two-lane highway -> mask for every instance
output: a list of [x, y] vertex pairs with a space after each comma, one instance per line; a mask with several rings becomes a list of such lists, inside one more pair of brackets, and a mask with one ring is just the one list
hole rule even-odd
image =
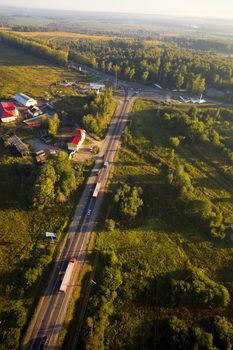
[[[132, 101], [131, 97], [125, 97], [124, 101], [120, 101], [115, 115], [112, 119], [105, 140], [102, 145], [99, 157], [85, 187], [83, 194], [75, 211], [74, 217], [62, 246], [44, 294], [40, 301], [33, 319], [23, 343], [23, 349], [27, 350], [48, 349], [57, 349], [60, 344], [59, 338], [64, 327], [67, 313], [73, 294], [78, 283], [78, 276], [87, 255], [90, 239], [101, 204], [106, 187], [110, 169], [118, 148], [120, 139]], [[61, 283], [63, 275], [69, 261], [73, 257], [77, 258], [78, 262], [66, 293], [59, 292], [59, 287]], [[99, 195], [96, 199], [92, 197], [93, 190], [97, 181], [101, 181], [101, 187]], [[107, 168], [103, 167], [104, 160], [110, 164]]]

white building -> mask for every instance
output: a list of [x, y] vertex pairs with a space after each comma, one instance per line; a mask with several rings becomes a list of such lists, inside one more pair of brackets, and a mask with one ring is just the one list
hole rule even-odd
[[105, 85], [103, 84], [94, 83], [90, 83], [86, 85], [86, 88], [90, 90], [95, 91], [98, 95], [99, 93], [99, 92], [104, 90], [105, 89]]
[[14, 98], [16, 102], [26, 107], [34, 106], [37, 105], [37, 101], [35, 99], [31, 98], [28, 96], [22, 93], [18, 93], [20, 94], [16, 94]]

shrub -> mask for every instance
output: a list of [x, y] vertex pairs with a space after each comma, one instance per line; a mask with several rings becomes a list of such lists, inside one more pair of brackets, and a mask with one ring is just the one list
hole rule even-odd
[[115, 223], [116, 224], [114, 220], [112, 219], [107, 219], [105, 225], [107, 230], [110, 231], [114, 231], [115, 227]]
[[177, 148], [178, 147], [180, 143], [180, 139], [177, 137], [171, 137], [170, 139], [170, 143], [172, 147]]

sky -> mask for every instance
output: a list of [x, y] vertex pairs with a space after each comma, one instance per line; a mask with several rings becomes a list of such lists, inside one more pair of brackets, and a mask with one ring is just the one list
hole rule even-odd
[[0, 0], [0, 5], [5, 6], [25, 7], [36, 8], [62, 9], [71, 10], [80, 10], [95, 11], [136, 13], [145, 14], [158, 14], [181, 15], [204, 17], [233, 18], [233, 0], [162, 0], [164, 1], [158, 0], [39, 0]]

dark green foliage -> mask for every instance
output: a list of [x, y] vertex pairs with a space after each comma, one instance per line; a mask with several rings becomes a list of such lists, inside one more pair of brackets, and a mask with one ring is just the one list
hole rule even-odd
[[34, 206], [40, 208], [38, 209], [42, 209], [49, 204], [50, 204], [54, 201], [55, 195], [55, 190], [54, 185], [57, 178], [56, 173], [54, 167], [50, 164], [48, 163], [41, 167], [41, 168], [37, 177], [37, 182], [36, 180], [34, 195], [33, 202]]
[[106, 229], [110, 231], [114, 231], [115, 227], [115, 221], [112, 219], [107, 219], [105, 223]]
[[110, 120], [115, 110], [116, 105], [113, 99], [112, 92], [111, 88], [97, 95], [92, 93], [88, 93], [87, 95], [76, 96], [72, 96], [66, 97], [56, 103], [56, 108], [64, 117], [73, 119], [76, 122], [84, 127], [93, 137], [102, 138], [104, 137], [107, 128], [110, 122]]
[[139, 193], [136, 187], [131, 187], [127, 184], [125, 184], [119, 188], [114, 197], [114, 201], [118, 206], [120, 214], [124, 217], [132, 219], [135, 218], [138, 213], [138, 211], [143, 204], [143, 202], [139, 195]]
[[231, 322], [230, 322], [224, 317], [217, 316], [213, 321], [212, 325], [211, 326], [211, 330], [214, 336], [216, 344], [219, 349], [224, 349], [228, 350], [232, 349], [233, 343], [233, 326]]
[[119, 67], [118, 71], [121, 76], [128, 80], [136, 80], [144, 83], [147, 81], [152, 83], [159, 82], [164, 87], [177, 88], [175, 89], [186, 88], [192, 93], [201, 93], [205, 91], [206, 85], [219, 88], [225, 90], [232, 88], [232, 59], [204, 52], [191, 50], [165, 44], [159, 47], [135, 40], [130, 42], [120, 40], [96, 42], [89, 40], [84, 40], [70, 43], [71, 49], [70, 57], [78, 62], [115, 74], [115, 67]]
[[78, 63], [87, 65], [88, 66], [92, 66], [93, 62], [93, 58], [92, 58], [91, 54], [78, 52], [78, 51], [71, 50], [69, 53], [69, 59], [73, 60], [73, 61]]
[[169, 169], [168, 176], [167, 174], [168, 183], [171, 185], [178, 191], [179, 195], [184, 196], [193, 191], [193, 188], [190, 177], [189, 177], [188, 173], [186, 173], [183, 166], [179, 164], [175, 164], [174, 167], [174, 168]]
[[179, 164], [179, 163], [176, 159], [172, 167], [168, 168], [167, 175], [167, 180], [169, 184], [176, 190], [177, 199], [181, 201], [185, 212], [189, 217], [194, 219], [194, 221], [198, 221], [202, 225], [204, 229], [206, 228], [212, 237], [221, 239], [225, 238], [225, 227], [222, 213], [216, 208], [212, 205], [210, 201], [206, 200], [199, 200], [196, 195], [189, 176], [185, 171], [183, 166]]
[[185, 322], [181, 320], [174, 316], [169, 320], [168, 327], [168, 337], [170, 341], [170, 348], [173, 349], [188, 349], [188, 348], [190, 344], [190, 339], [189, 328], [185, 323]]
[[27, 320], [27, 312], [22, 303], [23, 302], [13, 300], [8, 304], [7, 308], [2, 309], [0, 313], [1, 324], [0, 333], [0, 350], [11, 349], [15, 349], [19, 347], [20, 330], [25, 324]]
[[110, 318], [114, 313], [114, 308], [113, 304], [115, 299], [117, 298], [117, 294], [118, 290], [122, 283], [122, 277], [121, 272], [119, 268], [118, 259], [115, 253], [113, 252], [105, 255], [104, 257], [106, 265], [102, 272], [102, 281], [101, 286], [99, 290], [99, 297], [97, 300], [94, 296], [91, 302], [90, 307], [92, 316], [87, 319], [87, 323], [88, 341], [86, 348], [90, 350], [105, 349], [105, 333], [107, 329], [110, 322]]
[[106, 91], [95, 96], [89, 105], [87, 105], [85, 109], [85, 113], [89, 113], [83, 116], [83, 124], [85, 128], [91, 133], [101, 138], [103, 138], [113, 112], [113, 108], [114, 104], [113, 102], [112, 91], [111, 89], [107, 89]]
[[60, 120], [58, 115], [56, 114], [55, 113], [53, 117], [49, 117], [47, 120], [48, 126], [48, 134], [52, 136], [56, 136], [60, 124]]
[[194, 349], [215, 350], [216, 349], [213, 343], [213, 336], [212, 334], [205, 331], [199, 327], [194, 327], [196, 328], [191, 329], [191, 342], [190, 346]]
[[180, 143], [180, 139], [177, 137], [171, 137], [170, 140], [171, 146], [174, 146], [172, 147], [177, 148], [178, 147]]
[[122, 140], [125, 145], [131, 145], [133, 141], [133, 138], [131, 133], [128, 127], [125, 127], [125, 128], [122, 135]]
[[[215, 350], [213, 335], [207, 332], [201, 328], [188, 325], [184, 320], [182, 320], [175, 316], [168, 320], [168, 326], [166, 330], [167, 332], [167, 341], [166, 348], [169, 349], [174, 350], [178, 349], [185, 350], [191, 349], [195, 350], [199, 349], [208, 350]], [[164, 331], [164, 336], [166, 336], [165, 333]]]
[[83, 176], [81, 168], [75, 167], [73, 163], [68, 158], [67, 154], [63, 152], [59, 152], [55, 159], [51, 160], [41, 167], [37, 179], [34, 192], [33, 205], [39, 209], [43, 209], [43, 208], [53, 204], [55, 200], [55, 202], [62, 203], [66, 202], [69, 197], [83, 180]]
[[201, 74], [196, 75], [192, 73], [189, 77], [188, 79], [187, 88], [190, 92], [195, 94], [199, 93], [199, 94], [204, 92], [205, 90], [205, 78], [203, 78]]
[[[153, 282], [151, 288], [149, 285], [147, 290], [148, 296], [151, 295], [155, 303], [157, 303], [172, 306], [199, 305], [205, 306], [226, 307], [230, 301], [230, 296], [228, 290], [222, 285], [217, 283], [209, 278], [202, 269], [195, 268], [191, 268], [186, 270], [171, 274], [164, 277], [159, 277]], [[149, 289], [152, 288], [152, 291]]]

